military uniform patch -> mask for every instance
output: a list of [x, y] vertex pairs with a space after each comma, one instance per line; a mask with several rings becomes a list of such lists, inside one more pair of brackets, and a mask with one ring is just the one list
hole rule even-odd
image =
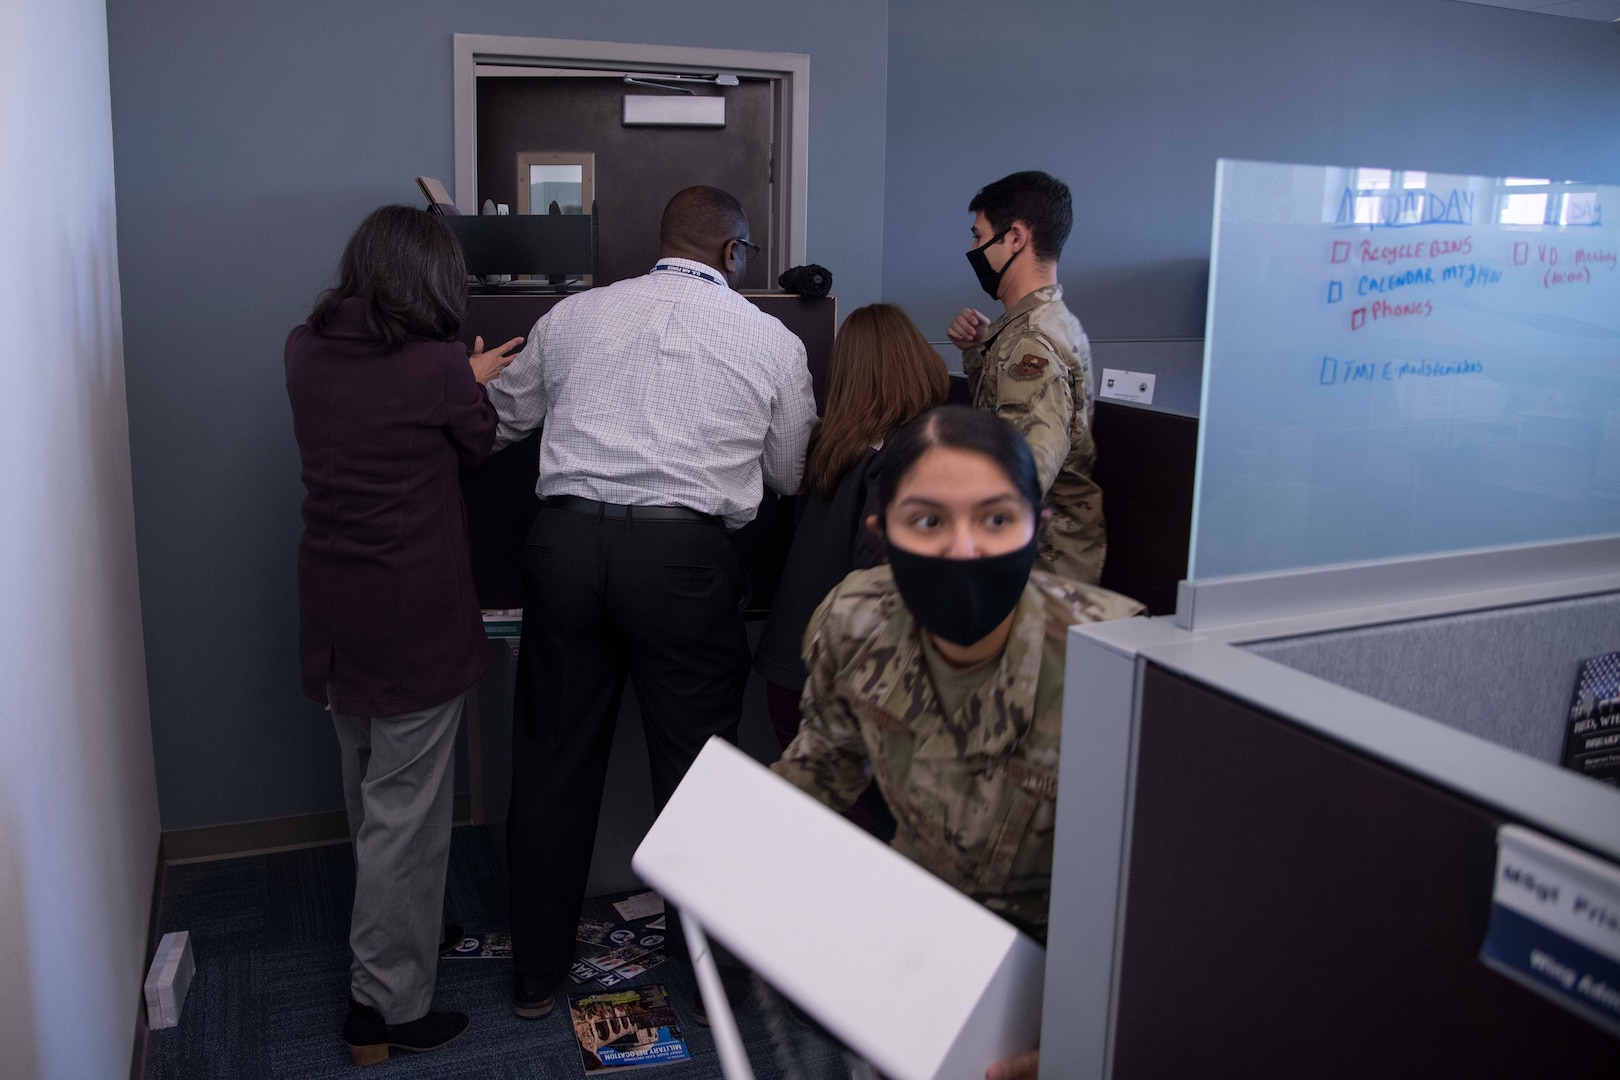
[[1043, 356], [1027, 353], [1011, 368], [1009, 374], [1015, 379], [1034, 379], [1039, 377], [1049, 364], [1049, 359]]

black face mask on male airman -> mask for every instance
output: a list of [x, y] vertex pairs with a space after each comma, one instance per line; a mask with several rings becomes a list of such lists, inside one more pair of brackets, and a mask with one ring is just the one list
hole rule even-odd
[[999, 300], [999, 292], [1004, 275], [1008, 267], [1017, 256], [1018, 252], [1012, 254], [999, 270], [992, 269], [985, 253], [988, 248], [1003, 240], [1009, 230], [1004, 229], [980, 247], [967, 251], [966, 256], [977, 277], [979, 283], [986, 293], [993, 299]]

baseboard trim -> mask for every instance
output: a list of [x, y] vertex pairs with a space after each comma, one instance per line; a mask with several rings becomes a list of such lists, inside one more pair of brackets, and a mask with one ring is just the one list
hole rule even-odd
[[141, 971], [142, 986], [140, 991], [130, 1073], [131, 1080], [145, 1080], [150, 1071], [151, 1033], [148, 1022], [144, 990], [144, 981], [149, 970], [159, 941], [166, 882], [166, 864], [163, 840], [160, 835], [148, 916], [148, 927]]
[[[175, 865], [217, 860], [349, 842], [347, 814], [341, 810], [271, 819], [166, 831], [162, 835], [162, 857], [166, 864]], [[471, 819], [471, 797], [468, 792], [454, 795], [453, 820], [456, 825], [469, 824]]]

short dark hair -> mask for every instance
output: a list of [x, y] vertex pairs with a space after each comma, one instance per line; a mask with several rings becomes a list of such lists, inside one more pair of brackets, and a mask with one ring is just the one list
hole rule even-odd
[[899, 430], [887, 444], [878, 483], [881, 519], [886, 516], [901, 483], [925, 452], [936, 447], [946, 447], [979, 453], [990, 459], [1002, 470], [1033, 512], [1038, 514], [1043, 506], [1043, 493], [1031, 451], [1022, 434], [1008, 421], [989, 411], [958, 405], [948, 405], [929, 410]]
[[372, 337], [391, 352], [413, 338], [453, 340], [459, 331], [468, 305], [467, 273], [459, 242], [444, 223], [424, 210], [402, 205], [389, 205], [370, 212], [349, 240], [340, 259], [339, 283], [322, 294], [307, 321], [318, 334], [326, 331], [340, 302], [354, 297], [362, 303], [366, 326]]
[[1071, 193], [1067, 185], [1049, 174], [1039, 171], [1023, 171], [1009, 175], [982, 188], [973, 198], [968, 207], [970, 212], [982, 212], [996, 233], [1004, 231], [1016, 221], [1022, 221], [1031, 231], [1035, 255], [1044, 260], [1056, 260], [1060, 255], [1071, 230], [1073, 217]]
[[667, 203], [660, 222], [660, 242], [663, 248], [705, 253], [717, 250], [730, 240], [747, 236], [748, 221], [739, 201], [728, 192], [711, 186], [697, 185], [680, 190]]

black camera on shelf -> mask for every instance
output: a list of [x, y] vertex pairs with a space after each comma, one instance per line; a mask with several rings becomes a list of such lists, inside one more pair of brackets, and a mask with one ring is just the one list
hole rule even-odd
[[807, 264], [788, 269], [781, 274], [778, 280], [778, 286], [785, 291], [810, 298], [827, 296], [832, 286], [832, 275], [826, 268], [815, 264]]

